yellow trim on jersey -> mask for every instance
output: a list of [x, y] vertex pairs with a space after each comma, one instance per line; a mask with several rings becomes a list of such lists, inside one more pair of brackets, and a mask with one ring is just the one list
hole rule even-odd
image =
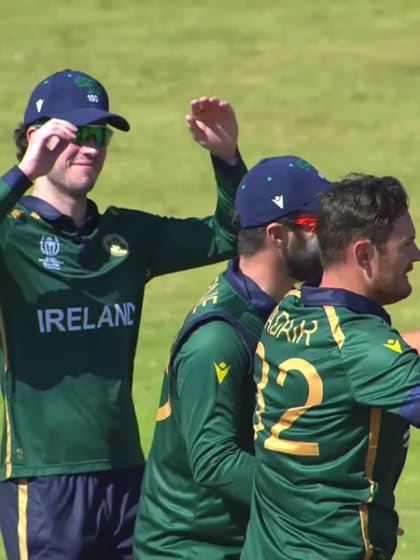
[[[6, 478], [10, 478], [12, 473], [11, 446], [11, 428], [10, 415], [7, 402], [7, 395], [5, 395], [4, 400], [5, 411], [6, 431], [6, 447], [5, 468], [5, 472]], [[0, 336], [3, 349], [4, 363], [4, 369], [5, 375], [8, 375], [9, 365], [5, 327], [3, 313], [2, 309], [0, 307]]]
[[359, 511], [360, 521], [361, 525], [361, 529], [365, 550], [364, 560], [368, 560], [371, 559], [374, 551], [373, 547], [369, 539], [368, 534], [368, 515], [367, 506], [360, 506]]
[[24, 211], [14, 208], [10, 213], [10, 214], [14, 220], [18, 219], [23, 212]]
[[326, 315], [330, 327], [331, 333], [340, 351], [345, 341], [345, 336], [340, 326], [339, 318], [334, 307], [332, 306], [324, 306], [324, 311]]
[[30, 214], [31, 217], [36, 220], [40, 220], [41, 218], [41, 217], [37, 212], [33, 211]]
[[6, 398], [4, 398], [5, 415], [6, 429], [6, 445], [5, 468], [5, 475], [7, 479], [11, 477], [12, 471], [12, 454], [11, 449], [12, 451], [11, 436], [11, 425], [9, 412]]
[[301, 296], [301, 291], [297, 288], [292, 288], [284, 295], [283, 299], [287, 298], [285, 297], [294, 296], [300, 298]]
[[169, 398], [164, 405], [163, 405], [158, 409], [156, 421], [162, 421], [167, 419], [171, 414], [172, 410], [171, 409], [171, 404]]
[[370, 483], [371, 487], [371, 495], [374, 489], [373, 472], [376, 459], [378, 442], [382, 416], [382, 411], [378, 408], [372, 408], [370, 416], [369, 433], [368, 448], [365, 465], [366, 473]]
[[4, 318], [2, 308], [0, 308], [0, 336], [3, 349], [4, 359], [4, 371], [7, 372], [9, 368], [9, 363], [7, 345], [6, 335], [6, 331], [4, 322]]
[[26, 480], [18, 483], [18, 536], [19, 556], [19, 560], [28, 560], [28, 549], [27, 526], [27, 517], [28, 495], [28, 484]]

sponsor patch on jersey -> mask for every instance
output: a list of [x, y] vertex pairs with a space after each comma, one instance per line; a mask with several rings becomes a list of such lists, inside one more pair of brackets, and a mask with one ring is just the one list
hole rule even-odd
[[222, 384], [228, 374], [230, 370], [231, 366], [222, 361], [223, 362], [217, 363], [219, 364], [214, 363], [214, 367], [215, 371], [219, 384]]
[[128, 244], [126, 240], [121, 236], [117, 234], [109, 234], [104, 237], [103, 242], [105, 248], [112, 256], [117, 257], [123, 257], [127, 255], [129, 251]]
[[403, 352], [400, 341], [399, 339], [388, 339], [388, 340], [383, 346], [397, 353], [401, 353]]
[[56, 236], [45, 235], [41, 237], [40, 244], [40, 249], [44, 257], [38, 259], [43, 265], [45, 269], [50, 270], [61, 270], [62, 263], [64, 262], [56, 257], [59, 255], [61, 247], [59, 240]]

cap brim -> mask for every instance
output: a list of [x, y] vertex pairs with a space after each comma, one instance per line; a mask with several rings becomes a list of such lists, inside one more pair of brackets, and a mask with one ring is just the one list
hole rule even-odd
[[115, 128], [124, 131], [128, 131], [130, 128], [128, 121], [122, 116], [102, 110], [93, 108], [88, 108], [84, 109], [80, 109], [48, 115], [52, 118], [58, 118], [67, 120], [77, 126], [90, 124], [97, 121], [104, 120], [110, 125]]

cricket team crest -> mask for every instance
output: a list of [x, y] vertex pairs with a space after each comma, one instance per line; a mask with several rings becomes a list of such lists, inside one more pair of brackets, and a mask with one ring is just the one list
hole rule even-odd
[[40, 249], [44, 257], [38, 259], [43, 265], [45, 269], [50, 270], [61, 270], [62, 263], [64, 262], [56, 257], [59, 255], [61, 247], [59, 240], [56, 236], [45, 235], [41, 237], [40, 244]]
[[126, 240], [121, 236], [117, 234], [109, 234], [104, 237], [103, 242], [105, 249], [109, 252], [111, 256], [116, 257], [123, 257], [127, 255], [129, 251], [128, 244]]
[[92, 78], [88, 76], [81, 75], [74, 78], [74, 82], [77, 87], [86, 89], [88, 101], [95, 103], [99, 103], [99, 98], [101, 94], [101, 89], [98, 83]]

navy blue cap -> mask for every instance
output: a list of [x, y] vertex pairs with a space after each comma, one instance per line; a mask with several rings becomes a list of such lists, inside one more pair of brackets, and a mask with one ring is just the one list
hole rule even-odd
[[333, 184], [321, 175], [318, 170], [305, 160], [296, 156], [279, 156], [264, 159], [259, 162], [243, 177], [236, 194], [235, 209], [239, 217], [243, 229], [258, 227], [283, 218], [293, 213], [299, 212], [318, 213], [321, 195], [331, 189]]
[[130, 127], [128, 121], [123, 117], [117, 114], [109, 112], [109, 102], [107, 93], [103, 85], [92, 77], [82, 72], [75, 70], [66, 69], [58, 72], [46, 78], [36, 86], [30, 97], [24, 116], [23, 124], [27, 126], [42, 119], [57, 118], [67, 120], [77, 126], [89, 124], [99, 120], [104, 120], [117, 129], [128, 131]]

